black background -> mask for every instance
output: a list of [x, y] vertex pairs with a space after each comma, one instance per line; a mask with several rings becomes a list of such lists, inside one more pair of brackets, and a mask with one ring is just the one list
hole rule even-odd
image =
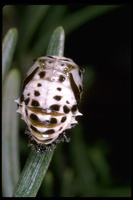
[[[112, 166], [114, 177], [117, 176], [117, 184], [130, 181], [131, 169], [131, 6], [125, 6], [111, 12], [96, 19], [84, 25], [77, 30], [72, 32], [66, 39], [65, 54], [71, 56], [82, 67], [86, 68], [86, 65], [92, 65], [96, 73], [96, 80], [91, 89], [89, 89], [87, 94], [83, 95], [84, 101], [85, 103], [82, 108], [84, 116], [83, 119], [85, 135], [87, 142], [93, 144], [97, 140], [103, 138], [111, 147], [112, 145], [111, 153], [108, 159]], [[70, 5], [70, 9], [74, 9], [76, 8]]]

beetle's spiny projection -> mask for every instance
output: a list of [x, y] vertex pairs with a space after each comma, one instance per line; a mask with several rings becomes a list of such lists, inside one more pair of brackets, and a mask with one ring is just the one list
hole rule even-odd
[[36, 59], [34, 65], [30, 69], [27, 74], [24, 80], [22, 89], [22, 93], [21, 97], [17, 100], [14, 101], [18, 103], [18, 108], [17, 112], [21, 114], [21, 118], [25, 121], [28, 126], [29, 132], [32, 142], [38, 151], [43, 151], [47, 149], [55, 143], [55, 144], [61, 141], [69, 141], [65, 134], [65, 130], [69, 129], [73, 127], [77, 124], [76, 116], [82, 115], [79, 111], [77, 106], [81, 99], [83, 86], [82, 85], [83, 75], [82, 71], [77, 64], [74, 63], [72, 59], [56, 56], [46, 56], [44, 57], [40, 57]]

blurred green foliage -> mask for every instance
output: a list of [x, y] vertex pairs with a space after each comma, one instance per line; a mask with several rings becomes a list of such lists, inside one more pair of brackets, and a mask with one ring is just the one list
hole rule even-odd
[[8, 72], [10, 68], [17, 40], [17, 29], [13, 28], [7, 32], [7, 33], [3, 41], [2, 46], [2, 78], [3, 82], [2, 95], [2, 183], [3, 195], [6, 197], [11, 197], [15, 186], [18, 180], [19, 176], [20, 167], [19, 152], [19, 123], [18, 125], [19, 120], [16, 113], [13, 111], [17, 109], [17, 107], [14, 102], [14, 100], [19, 93], [20, 81], [20, 75], [18, 69], [13, 69]]
[[[99, 140], [93, 145], [87, 143], [85, 134], [84, 133], [84, 122], [80, 117], [79, 124], [69, 132], [71, 139], [70, 144], [63, 143], [58, 145], [56, 149], [51, 163], [37, 196], [40, 197], [111, 197], [130, 197], [131, 193], [130, 182], [123, 186], [114, 184], [115, 177], [112, 176], [111, 171], [111, 166], [107, 158], [111, 150], [104, 140]], [[18, 29], [18, 40], [11, 68], [16, 68], [20, 71], [22, 80], [32, 64], [32, 60], [40, 56], [44, 56], [46, 53], [47, 46], [53, 30], [58, 26], [63, 26], [66, 36], [66, 44], [67, 42], [67, 38], [69, 34], [81, 27], [87, 22], [91, 22], [96, 18], [102, 15], [106, 17], [106, 13], [111, 12], [115, 9], [119, 10], [122, 7], [118, 5], [80, 5], [82, 6], [56, 5], [14, 5], [7, 5], [3, 7], [3, 37], [10, 28], [15, 27]], [[22, 169], [25, 163], [29, 150], [27, 146], [28, 141], [28, 137], [24, 134], [26, 127], [25, 123], [21, 120], [19, 122], [20, 127], [19, 130], [20, 143], [19, 147], [20, 155], [20, 164]], [[81, 113], [82, 111], [82, 107], [86, 102], [86, 97], [87, 91], [91, 89], [92, 85], [95, 84], [96, 76], [95, 70], [90, 66], [85, 67], [84, 82], [84, 89], [83, 100], [81, 103]], [[83, 39], [79, 35], [79, 40]], [[6, 72], [6, 76], [8, 76], [8, 72]], [[79, 57], [81, 50], [79, 50]], [[21, 92], [21, 87], [19, 89]]]

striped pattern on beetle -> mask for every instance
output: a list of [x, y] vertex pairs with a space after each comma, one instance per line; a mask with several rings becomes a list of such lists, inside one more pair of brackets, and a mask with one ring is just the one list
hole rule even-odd
[[18, 108], [17, 112], [21, 114], [22, 118], [26, 123], [30, 132], [30, 135], [33, 141], [34, 140], [36, 144], [40, 145], [45, 146], [49, 145], [53, 143], [58, 139], [61, 134], [65, 137], [65, 130], [69, 129], [73, 127], [77, 124], [76, 116], [82, 115], [78, 109], [78, 104], [81, 100], [83, 87], [82, 83], [83, 79], [83, 72], [75, 62], [72, 59], [58, 56], [45, 56], [43, 57], [39, 57], [27, 73], [23, 83], [22, 91], [22, 95], [19, 99], [14, 101], [18, 103]]

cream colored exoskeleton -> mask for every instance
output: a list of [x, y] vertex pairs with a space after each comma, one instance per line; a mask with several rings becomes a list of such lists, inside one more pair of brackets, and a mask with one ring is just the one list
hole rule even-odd
[[55, 56], [45, 56], [37, 58], [33, 65], [27, 73], [23, 83], [22, 93], [21, 97], [17, 100], [14, 101], [18, 103], [18, 108], [17, 112], [21, 114], [22, 118], [26, 123], [28, 125], [29, 133], [32, 139], [37, 145], [44, 146], [48, 146], [57, 141], [57, 139], [62, 135], [65, 139], [65, 130], [69, 129], [73, 127], [77, 124], [76, 116], [82, 115], [78, 109], [78, 104], [81, 99], [83, 87], [82, 83], [83, 79], [83, 71], [79, 67], [72, 59], [63, 57]]

